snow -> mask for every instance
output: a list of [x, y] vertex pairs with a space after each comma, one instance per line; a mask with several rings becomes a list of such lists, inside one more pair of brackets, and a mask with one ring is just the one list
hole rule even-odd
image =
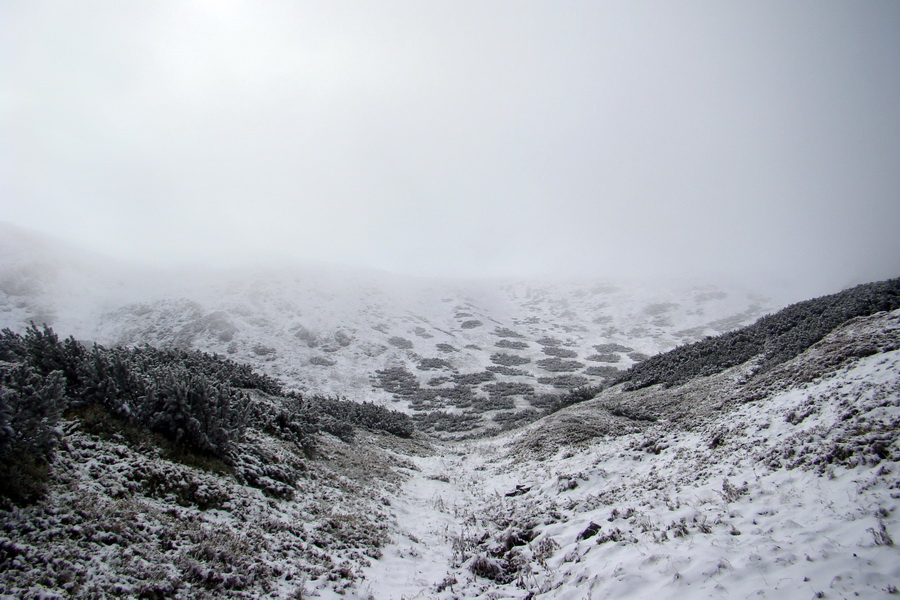
[[[717, 598], [848, 597], [883, 598], [900, 583], [900, 552], [879, 535], [897, 533], [900, 483], [894, 462], [852, 467], [828, 466], [825, 470], [769, 468], [762, 461], [768, 452], [820, 428], [836, 429], [836, 398], [851, 399], [873, 419], [896, 416], [900, 407], [897, 375], [900, 370], [900, 353], [894, 351], [864, 359], [823, 380], [742, 406], [703, 426], [703, 431], [669, 432], [666, 449], [657, 455], [634, 450], [636, 440], [647, 432], [597, 440], [579, 449], [568, 448], [547, 459], [529, 460], [507, 453], [518, 433], [500, 439], [446, 445], [442, 454], [417, 460], [421, 471], [404, 485], [399, 532], [383, 558], [366, 570], [368, 590], [377, 599], [442, 598], [654, 598], [700, 597]], [[475, 554], [489, 549], [514, 527], [532, 527], [535, 537], [521, 550], [529, 566], [510, 583], [501, 585], [473, 575], [467, 568]], [[739, 428], [743, 436], [714, 449], [708, 447], [708, 432], [718, 427]], [[784, 416], [811, 401], [832, 400], [797, 426], [789, 423]], [[466, 560], [447, 560], [447, 544], [465, 547]], [[552, 555], [538, 562], [535, 551], [545, 540], [552, 540]], [[580, 540], [590, 523], [600, 524], [599, 533]], [[437, 591], [441, 581], [455, 580], [454, 588]], [[597, 544], [598, 539], [618, 532], [619, 538]], [[416, 559], [404, 570], [403, 557]], [[518, 488], [529, 490], [522, 495], [509, 495]], [[487, 535], [491, 542], [477, 545]]]
[[[852, 321], [799, 357], [754, 381], [752, 363], [669, 390], [604, 391], [601, 396], [497, 437], [454, 442], [421, 437], [411, 441], [361, 431], [352, 445], [324, 435], [319, 458], [309, 461], [292, 499], [273, 499], [228, 477], [164, 460], [158, 452], [86, 433], [70, 420], [47, 498], [33, 507], [4, 510], [0, 530], [0, 598], [63, 597], [74, 589], [108, 598], [115, 586], [180, 598], [246, 597], [393, 600], [470, 598], [489, 599], [882, 598], [898, 593], [900, 580], [900, 465], [900, 311]], [[401, 405], [373, 388], [368, 376], [390, 365], [414, 367], [421, 358], [446, 358], [460, 372], [482, 371], [497, 348], [497, 327], [519, 331], [530, 347], [517, 353], [534, 360], [546, 357], [536, 340], [549, 335], [583, 359], [599, 344], [618, 343], [648, 355], [752, 320], [772, 304], [738, 288], [597, 283], [463, 282], [412, 280], [360, 272], [282, 271], [166, 277], [99, 268], [89, 260], [74, 264], [30, 246], [24, 259], [4, 254], [0, 326], [20, 329], [28, 319], [45, 314], [59, 333], [107, 343], [181, 343], [246, 360], [305, 389]], [[606, 407], [610, 402], [661, 403], [664, 415], [652, 423], [616, 417]], [[200, 579], [220, 575], [216, 569], [247, 578], [247, 594], [206, 585]], [[260, 435], [254, 438], [277, 461], [296, 459], [291, 448]], [[877, 350], [862, 358], [846, 350], [861, 339]], [[403, 337], [413, 348], [393, 347], [391, 337]], [[459, 352], [440, 353], [438, 343], [452, 344]], [[313, 357], [327, 357], [331, 366], [310, 364]], [[463, 328], [465, 320], [480, 320], [482, 327]], [[153, 480], [172, 483], [167, 489], [155, 490]], [[178, 584], [185, 572], [199, 579]], [[620, 367], [633, 360], [621, 351]], [[203, 508], [196, 499], [214, 499]]]
[[[546, 599], [619, 598], [882, 598], [897, 588], [900, 572], [898, 549], [886, 542], [897, 534], [900, 487], [896, 461], [862, 461], [854, 466], [809, 462], [794, 467], [770, 461], [792, 447], [802, 447], [802, 456], [815, 457], [844, 436], [841, 403], [851, 403], [862, 415], [849, 425], [888, 423], [900, 415], [900, 351], [894, 350], [851, 361], [814, 382], [796, 387], [785, 381], [781, 391], [761, 400], [736, 405], [687, 427], [661, 421], [650, 430], [601, 437], [540, 455], [520, 452], [518, 442], [553, 423], [544, 421], [494, 439], [386, 446], [387, 438], [363, 437], [355, 448], [329, 438], [322, 459], [309, 463], [317, 477], [302, 481], [294, 501], [276, 502], [213, 475], [194, 473], [190, 478], [214, 491], [226, 487], [230, 501], [206, 510], [177, 506], [169, 498], [128, 498], [135, 470], [187, 469], [137, 455], [124, 444], [89, 439], [72, 432], [62, 467], [66, 484], [52, 496], [37, 520], [20, 510], [12, 521], [28, 523], [32, 533], [15, 541], [33, 557], [44, 551], [72, 561], [86, 557], [82, 576], [94, 585], [119, 579], [129, 589], [120, 568], [163, 581], [179, 576], [179, 562], [203, 552], [237, 552], [239, 566], [256, 552], [263, 572], [284, 574], [271, 580], [267, 597], [288, 599], [302, 590], [304, 597], [393, 600], [420, 598]], [[368, 557], [340, 547], [349, 532], [332, 537], [320, 551], [308, 543], [321, 537], [333, 519], [385, 527], [386, 542]], [[473, 574], [472, 565], [480, 557], [516, 571], [508, 581], [494, 581]], [[79, 539], [103, 540], [105, 536], [132, 536], [127, 548], [113, 541], [81, 554]], [[381, 484], [370, 476], [386, 461], [397, 477]], [[504, 541], [527, 530], [530, 540], [504, 550]], [[174, 558], [156, 548], [166, 539], [175, 540]], [[42, 550], [41, 539], [74, 539]], [[711, 448], [712, 435], [727, 428], [723, 442]], [[0, 597], [33, 597], [41, 586], [29, 590]], [[795, 424], [788, 416], [799, 411], [810, 414]], [[72, 522], [72, 510], [93, 518]], [[658, 454], [643, 443], [654, 438]]]

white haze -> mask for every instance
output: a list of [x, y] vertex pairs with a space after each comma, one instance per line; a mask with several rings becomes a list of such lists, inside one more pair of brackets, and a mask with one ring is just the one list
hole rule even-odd
[[437, 2], [41, 1], [0, 1], [0, 220], [61, 236], [120, 258], [159, 264], [233, 265], [276, 260], [326, 261], [432, 276], [524, 275], [757, 277], [780, 278], [824, 294], [846, 284], [900, 275], [900, 2], [593, 2], [469, 1]]

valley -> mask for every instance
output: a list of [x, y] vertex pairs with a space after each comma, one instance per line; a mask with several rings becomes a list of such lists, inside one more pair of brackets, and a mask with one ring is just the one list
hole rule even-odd
[[11, 228], [0, 242], [7, 265], [0, 269], [0, 326], [20, 331], [31, 322], [50, 325], [62, 335], [107, 346], [148, 344], [152, 346], [202, 350], [248, 364], [300, 393], [338, 396], [385, 405], [414, 415], [421, 430], [445, 439], [477, 436], [518, 427], [533, 420], [559, 397], [576, 388], [601, 385], [644, 358], [746, 325], [780, 307], [779, 301], [738, 285], [682, 281], [474, 281], [414, 278], [373, 271], [306, 266], [209, 272], [192, 270], [163, 272], [114, 263]]
[[[447, 282], [324, 270], [170, 274], [116, 268], [36, 242], [13, 244], [9, 235], [0, 276], [3, 366], [0, 449], [4, 453], [3, 484], [26, 495], [0, 499], [0, 598], [339, 598], [371, 600], [678, 598], [881, 598], [899, 593], [900, 555], [894, 540], [900, 530], [900, 293], [895, 279], [784, 307], [757, 293], [722, 285], [586, 282]], [[16, 448], [37, 448], [47, 464], [16, 454]]]

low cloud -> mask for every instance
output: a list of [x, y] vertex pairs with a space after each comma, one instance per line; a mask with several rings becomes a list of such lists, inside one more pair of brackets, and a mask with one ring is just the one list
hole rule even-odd
[[770, 276], [807, 282], [811, 291], [900, 274], [900, 112], [900, 5], [890, 2], [817, 4], [815, 12], [773, 1], [739, 5], [653, 2], [550, 5], [536, 2], [334, 3], [155, 2], [147, 5], [95, 2], [11, 2], [0, 8], [0, 204], [6, 220], [75, 240], [105, 252], [146, 262], [231, 264], [278, 259], [339, 262], [427, 275]]

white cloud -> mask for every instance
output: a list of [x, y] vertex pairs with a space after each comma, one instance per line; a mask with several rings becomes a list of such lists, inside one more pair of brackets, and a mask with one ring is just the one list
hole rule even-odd
[[0, 206], [7, 220], [82, 240], [105, 251], [155, 260], [242, 261], [273, 256], [350, 262], [395, 270], [449, 274], [545, 271], [657, 273], [768, 272], [837, 281], [897, 275], [900, 172], [900, 43], [900, 9], [896, 3], [817, 3], [815, 10], [776, 2], [730, 5], [713, 2], [544, 3], [536, 2], [232, 2], [8, 2], [0, 10], [0, 159]]

